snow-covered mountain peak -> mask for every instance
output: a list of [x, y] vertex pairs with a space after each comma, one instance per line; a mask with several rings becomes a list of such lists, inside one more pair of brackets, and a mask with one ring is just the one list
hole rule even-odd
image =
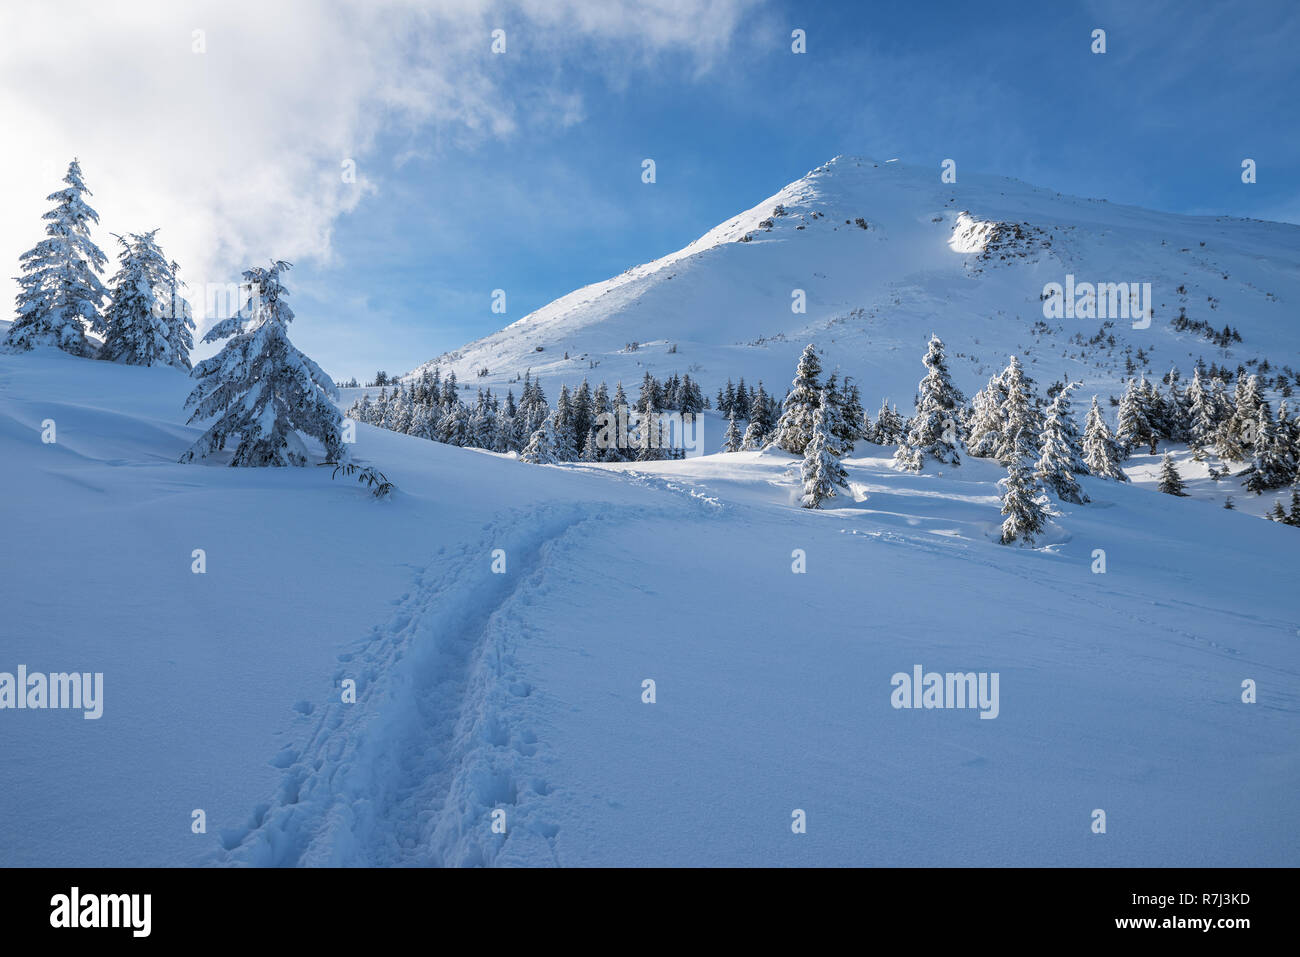
[[[1112, 393], [1131, 371], [1160, 375], [1176, 364], [1187, 373], [1198, 358], [1233, 366], [1261, 357], [1283, 364], [1300, 352], [1300, 341], [1285, 305], [1300, 300], [1300, 227], [1224, 217], [1188, 217], [1069, 196], [1003, 177], [958, 172], [957, 183], [942, 182], [942, 168], [839, 155], [674, 252], [568, 294], [495, 333], [414, 369], [454, 371], [463, 386], [507, 387], [529, 371], [551, 389], [583, 380], [637, 383], [647, 370], [660, 377], [689, 372], [710, 391], [739, 375], [783, 388], [801, 347], [813, 340], [826, 355], [829, 367], [855, 375], [868, 395], [889, 396], [907, 406], [918, 378], [924, 343], [933, 331], [948, 343], [956, 382], [970, 394], [1012, 353], [1022, 356], [1031, 375], [1044, 382], [1083, 380], [1085, 392]], [[1055, 319], [1044, 312], [1045, 292], [1053, 283], [1072, 288], [1099, 284], [1151, 284], [1150, 325], [1087, 307]], [[1243, 341], [1223, 350], [1208, 337], [1227, 324], [1240, 331]]]

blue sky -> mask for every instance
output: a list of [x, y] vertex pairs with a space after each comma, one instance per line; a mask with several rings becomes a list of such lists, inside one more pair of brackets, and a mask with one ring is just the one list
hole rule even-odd
[[[1056, 190], [1178, 212], [1209, 212], [1300, 221], [1300, 153], [1295, 134], [1300, 4], [1226, 4], [1216, 11], [1203, 4], [1042, 4], [803, 3], [765, 6], [750, 14], [718, 62], [702, 74], [670, 54], [613, 80], [598, 65], [611, 51], [574, 46], [537, 55], [510, 42], [500, 65], [522, 94], [539, 84], [581, 96], [584, 117], [566, 128], [529, 130], [472, 146], [438, 143], [421, 130], [385, 131], [368, 160], [379, 190], [336, 224], [334, 265], [299, 271], [299, 312], [323, 325], [297, 334], [338, 375], [368, 376], [378, 367], [397, 372], [492, 331], [572, 289], [670, 252], [840, 152], [928, 165], [954, 156], [963, 170], [1009, 175]], [[1257, 184], [1242, 185], [1239, 164], [1248, 155], [1260, 164]], [[807, 54], [792, 54], [789, 34], [795, 26], [807, 31]], [[1096, 26], [1107, 30], [1107, 53], [1092, 54], [1090, 35]], [[507, 316], [490, 312], [491, 290], [507, 290]], [[641, 160], [656, 160], [657, 183], [641, 183]], [[346, 338], [322, 327], [345, 321], [354, 325]], [[365, 309], [366, 316], [348, 318], [348, 302]]]
[[[295, 341], [337, 377], [401, 371], [494, 330], [569, 291], [675, 250], [839, 153], [935, 167], [951, 156], [963, 171], [1012, 176], [1054, 190], [1177, 212], [1226, 214], [1300, 222], [1300, 145], [1296, 138], [1300, 4], [1281, 2], [780, 3], [773, 0], [516, 0], [508, 4], [445, 0], [440, 5], [291, 0], [276, 4], [143, 1], [123, 7], [26, 8], [23, 21], [0, 34], [0, 97], [35, 147], [0, 158], [0, 195], [16, 212], [0, 235], [6, 259], [31, 245], [52, 169], [78, 153], [108, 231], [160, 227], [191, 281], [229, 281], [240, 266], [276, 257], [294, 260]], [[338, 195], [340, 158], [354, 158], [366, 190]], [[26, 79], [57, 56], [67, 66], [34, 87]], [[1259, 162], [1256, 185], [1239, 181], [1244, 156]], [[208, 30], [204, 55], [190, 54], [193, 26]], [[506, 29], [507, 53], [492, 55], [488, 33]], [[84, 112], [88, 87], [115, 108]], [[1090, 53], [1091, 30], [1107, 30], [1106, 54]], [[496, 287], [507, 290], [507, 315], [489, 311]], [[790, 52], [794, 28], [807, 31], [807, 53]], [[657, 163], [657, 183], [641, 183], [641, 161]]]

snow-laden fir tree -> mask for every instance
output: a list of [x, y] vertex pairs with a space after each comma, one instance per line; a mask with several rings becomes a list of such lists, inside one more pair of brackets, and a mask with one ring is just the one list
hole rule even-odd
[[1213, 445], [1215, 435], [1218, 429], [1217, 410], [1212, 394], [1205, 386], [1201, 376], [1200, 369], [1196, 367], [1193, 374], [1193, 379], [1186, 392], [1185, 400], [1188, 406], [1188, 442], [1198, 458]]
[[869, 439], [875, 444], [883, 446], [895, 446], [900, 443], [906, 430], [906, 422], [897, 411], [896, 406], [892, 408], [886, 398], [882, 403]]
[[496, 431], [496, 414], [492, 404], [490, 394], [486, 397], [481, 390], [478, 395], [476, 405], [470, 416], [467, 428], [467, 444], [472, 447], [489, 450], [493, 450]]
[[1163, 456], [1160, 473], [1160, 478], [1157, 488], [1162, 493], [1178, 496], [1185, 496], [1184, 483], [1178, 472], [1170, 452], [1166, 451]]
[[566, 384], [562, 384], [558, 395], [555, 415], [558, 446], [558, 454], [563, 461], [570, 461], [577, 457], [577, 447], [578, 436], [575, 430], [575, 421], [576, 417], [570, 393]]
[[[1273, 421], [1267, 404], [1261, 404], [1254, 434], [1252, 463], [1246, 472], [1245, 489], [1255, 494], [1285, 486], [1293, 480], [1295, 471], [1290, 459], [1291, 450], [1288, 446], [1288, 431], [1285, 427], [1281, 429]], [[1280, 407], [1284, 422], [1287, 416], [1285, 399]]]
[[200, 363], [192, 373], [199, 382], [185, 403], [195, 410], [189, 422], [219, 417], [181, 458], [184, 463], [220, 450], [236, 435], [240, 440], [230, 464], [234, 466], [307, 466], [308, 454], [299, 432], [315, 438], [324, 446], [326, 461], [343, 461], [347, 452], [341, 438], [341, 413], [331, 400], [338, 392], [330, 377], [290, 342], [287, 329], [294, 316], [285, 299], [287, 294], [279, 279], [291, 264], [276, 260], [269, 269], [254, 266], [242, 275], [252, 292], [241, 314], [218, 322], [204, 338], [205, 343], [229, 339], [218, 354]]
[[1300, 419], [1290, 415], [1287, 399], [1282, 399], [1279, 405], [1275, 426], [1275, 441], [1277, 445], [1276, 453], [1282, 464], [1282, 474], [1286, 477], [1283, 484], [1290, 482], [1300, 482]]
[[943, 342], [935, 335], [931, 336], [923, 363], [928, 372], [918, 385], [916, 412], [894, 458], [897, 467], [920, 472], [923, 468], [926, 455], [943, 464], [960, 465], [958, 428], [964, 397], [952, 383], [946, 364]]
[[1017, 451], [1007, 467], [1007, 476], [998, 483], [1002, 490], [1002, 513], [1005, 517], [1001, 531], [1001, 542], [1008, 545], [1017, 540], [1032, 545], [1036, 537], [1043, 532], [1052, 514], [1046, 494], [1035, 478], [1030, 463], [1035, 450], [1033, 439], [1025, 428], [1017, 434], [1014, 447]]
[[1051, 415], [1053, 408], [1057, 409], [1060, 420], [1060, 427], [1063, 440], [1070, 451], [1070, 470], [1076, 474], [1088, 474], [1089, 470], [1082, 456], [1082, 437], [1074, 414], [1071, 391], [1081, 386], [1080, 381], [1068, 384], [1061, 390], [1048, 408], [1047, 415]]
[[987, 385], [974, 396], [968, 421], [968, 429], [965, 442], [969, 455], [984, 458], [996, 458], [1003, 441], [1004, 420], [1007, 392], [1004, 378], [1007, 372], [1001, 371], [990, 377]]
[[91, 194], [82, 180], [79, 162], [73, 159], [63, 180], [67, 187], [46, 197], [57, 205], [44, 215], [46, 238], [20, 257], [19, 293], [16, 298], [16, 315], [2, 343], [6, 351], [26, 351], [38, 346], [52, 346], [81, 357], [91, 355], [95, 350], [86, 335], [87, 325], [98, 332], [102, 322], [99, 311], [108, 294], [99, 277], [108, 260], [90, 237], [90, 225], [98, 222], [98, 214], [82, 198]]
[[612, 462], [623, 460], [623, 451], [619, 446], [616, 426], [617, 420], [617, 412], [611, 401], [606, 384], [602, 381], [595, 393], [593, 400], [593, 426], [596, 430], [596, 447], [597, 461]]
[[1000, 416], [1001, 424], [997, 432], [997, 442], [994, 454], [1000, 464], [1008, 465], [1023, 454], [1023, 442], [1039, 435], [1042, 430], [1042, 417], [1036, 406], [1033, 386], [1017, 357], [1012, 355], [999, 380], [1003, 397]]
[[104, 342], [98, 354], [99, 359], [137, 365], [171, 364], [187, 370], [191, 368], [189, 354], [193, 346], [192, 331], [195, 327], [189, 305], [181, 296], [174, 262], [169, 262], [155, 240], [157, 229], [147, 233], [116, 237], [121, 245], [119, 270], [111, 281], [110, 303], [103, 317]]
[[1107, 478], [1126, 483], [1128, 478], [1121, 468], [1123, 455], [1106, 422], [1095, 394], [1086, 420], [1083, 441], [1083, 459], [1089, 473], [1100, 478]]
[[533, 432], [528, 443], [519, 456], [521, 461], [533, 464], [557, 464], [560, 460], [558, 452], [559, 441], [556, 428], [554, 415], [548, 415], [543, 421], [539, 428]]
[[820, 360], [814, 345], [810, 343], [805, 348], [799, 360], [791, 389], [783, 404], [783, 411], [775, 427], [771, 443], [785, 451], [797, 455], [803, 454], [812, 435], [813, 414], [818, 407], [821, 385], [819, 380], [822, 370]]
[[637, 413], [636, 435], [634, 439], [635, 449], [635, 461], [642, 462], [659, 461], [667, 458], [666, 450], [661, 447], [663, 437], [659, 415], [654, 406], [647, 406], [645, 410]]
[[860, 390], [850, 377], [846, 376], [839, 397], [840, 414], [844, 422], [842, 445], [850, 449], [857, 440], [868, 440], [870, 421], [862, 403]]
[[1215, 443], [1218, 454], [1225, 460], [1240, 461], [1251, 459], [1255, 450], [1256, 432], [1259, 426], [1261, 408], [1268, 408], [1260, 393], [1260, 383], [1257, 375], [1238, 375], [1230, 412], [1221, 422]]
[[1143, 375], [1140, 380], [1137, 390], [1137, 398], [1149, 427], [1144, 439], [1150, 446], [1151, 454], [1155, 454], [1157, 444], [1160, 438], [1170, 438], [1174, 430], [1172, 426], [1170, 413], [1162, 396]]
[[820, 508], [822, 502], [835, 496], [837, 488], [847, 489], [847, 474], [839, 460], [838, 444], [831, 431], [831, 425], [825, 411], [831, 404], [825, 389], [813, 414], [812, 433], [804, 452], [804, 460], [801, 467], [803, 487], [801, 506], [805, 508]]
[[819, 394], [819, 405], [833, 445], [832, 450], [835, 455], [842, 457], [851, 450], [856, 440], [856, 427], [846, 421], [842, 401], [842, 395], [837, 388], [835, 375], [832, 375]]
[[1127, 458], [1134, 449], [1148, 443], [1152, 432], [1144, 407], [1143, 390], [1130, 378], [1127, 384], [1125, 393], [1119, 404], [1117, 429], [1114, 434], [1115, 443], [1123, 458]]
[[734, 409], [728, 417], [728, 425], [723, 441], [722, 451], [729, 453], [740, 451], [741, 447], [742, 439]]
[[1069, 393], [1078, 383], [1070, 383], [1060, 391], [1048, 409], [1040, 443], [1041, 453], [1034, 470], [1034, 477], [1063, 501], [1084, 505], [1090, 500], [1075, 478], [1075, 474], [1087, 472], [1078, 447], [1078, 437], [1070, 413]]
[[1188, 396], [1179, 388], [1180, 374], [1175, 366], [1165, 376], [1168, 387], [1168, 395], [1163, 398], [1165, 436], [1171, 441], [1182, 442], [1190, 440], [1191, 418], [1191, 404]]
[[443, 412], [435, 427], [435, 436], [438, 441], [449, 445], [464, 446], [469, 432], [469, 412], [465, 405], [457, 399], [447, 403], [444, 396]]
[[770, 414], [769, 404], [770, 400], [766, 393], [760, 380], [758, 387], [752, 394], [748, 414], [748, 422], [742, 440], [741, 450], [752, 451], [762, 449], [767, 443], [773, 427]]

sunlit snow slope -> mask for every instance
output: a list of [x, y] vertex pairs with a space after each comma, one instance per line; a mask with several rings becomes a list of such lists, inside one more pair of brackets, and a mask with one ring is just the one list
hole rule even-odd
[[[399, 492], [383, 503], [317, 469], [252, 470], [175, 463], [197, 433], [180, 408], [192, 382], [179, 374], [39, 353], [0, 357], [0, 669], [104, 672], [104, 716], [93, 722], [72, 711], [0, 711], [0, 864], [244, 864], [1295, 865], [1300, 862], [1300, 638], [1294, 591], [1298, 532], [1201, 502], [1083, 478], [1093, 505], [1065, 508], [1042, 550], [997, 545], [996, 466], [975, 459], [945, 475], [895, 473], [881, 449], [865, 445], [847, 462], [853, 491], [819, 513], [795, 508], [787, 455], [744, 453], [641, 466], [536, 466], [360, 426], [356, 456], [385, 470]], [[976, 710], [894, 710], [890, 676], [913, 669], [999, 673], [999, 717], [984, 721]], [[41, 443], [44, 420], [56, 420], [58, 443]], [[193, 549], [206, 550], [206, 574], [192, 574]], [[1091, 833], [1094, 809], [1107, 812], [1106, 834]], [[794, 810], [807, 813], [807, 834], [791, 833]], [[1244, 680], [1258, 684], [1258, 703], [1241, 702]], [[194, 809], [206, 812], [207, 832], [191, 833]], [[358, 683], [356, 704], [341, 700], [347, 679]], [[1106, 550], [1106, 574], [1094, 574], [1096, 549]], [[656, 703], [643, 703], [645, 680], [655, 681]], [[504, 812], [505, 834], [492, 832], [493, 812]]]

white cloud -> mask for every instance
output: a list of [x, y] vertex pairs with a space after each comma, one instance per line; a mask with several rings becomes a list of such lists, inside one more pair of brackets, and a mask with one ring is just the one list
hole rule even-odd
[[[0, 295], [12, 302], [18, 255], [41, 238], [41, 218], [71, 156], [78, 155], [103, 227], [97, 238], [108, 252], [109, 233], [161, 228], [159, 238], [192, 284], [231, 282], [245, 265], [272, 257], [328, 260], [333, 223], [373, 189], [375, 164], [393, 162], [373, 155], [374, 140], [388, 125], [427, 133], [433, 148], [469, 147], [543, 125], [559, 127], [581, 121], [585, 110], [579, 93], [550, 86], [548, 58], [576, 48], [592, 48], [612, 75], [669, 53], [683, 55], [700, 71], [714, 66], [752, 0], [600, 0], [528, 0], [505, 6], [413, 0], [344, 3], [332, 0], [48, 2], [0, 5], [0, 114], [6, 146], [0, 156], [0, 264], [10, 263]], [[507, 30], [509, 63], [490, 53], [492, 29]], [[341, 164], [356, 160], [357, 183], [344, 183]], [[199, 29], [207, 52], [192, 51]], [[531, 57], [538, 75], [524, 83]]]

